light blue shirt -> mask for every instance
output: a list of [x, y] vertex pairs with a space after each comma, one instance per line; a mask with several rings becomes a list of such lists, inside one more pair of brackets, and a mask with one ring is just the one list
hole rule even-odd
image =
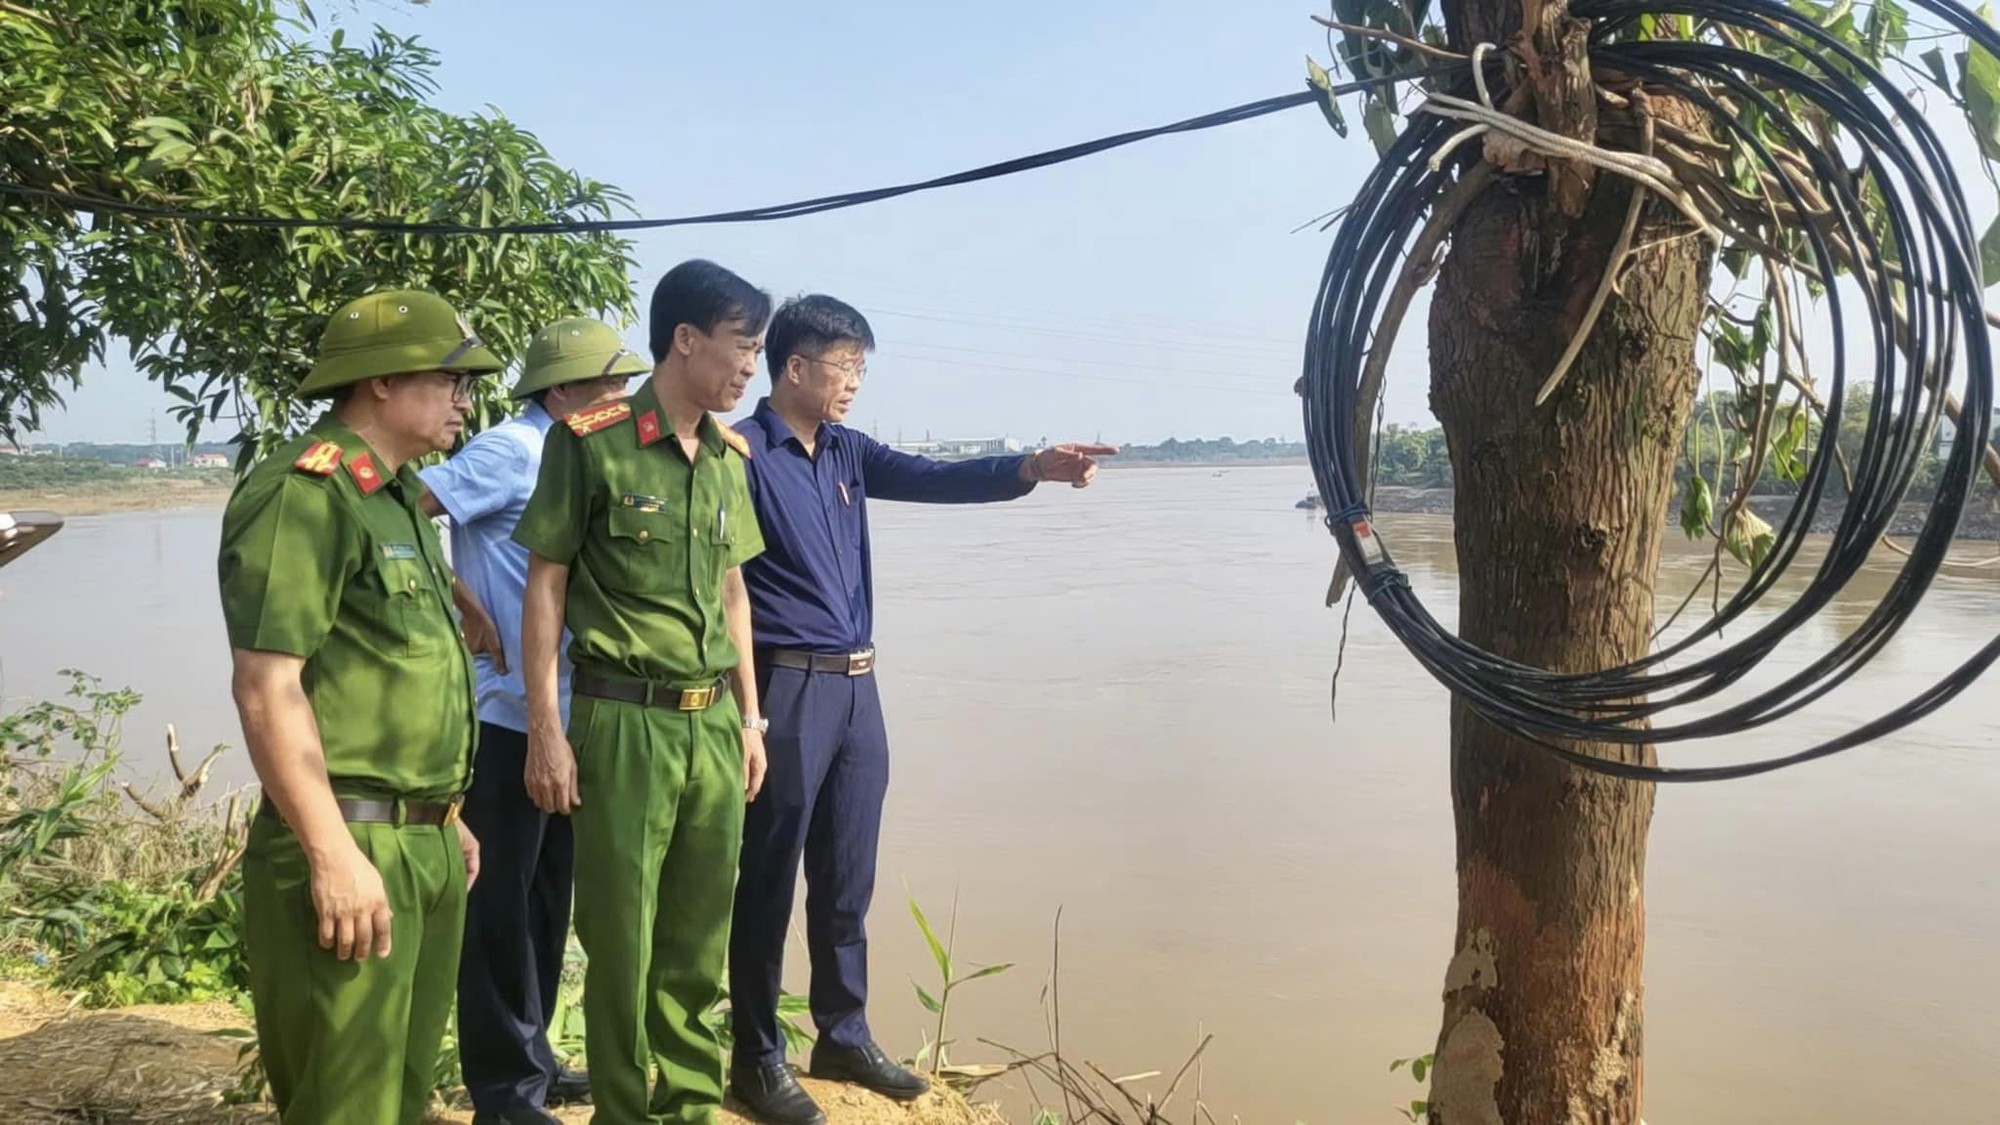
[[[484, 653], [475, 658], [478, 719], [519, 732], [527, 731], [527, 705], [521, 658], [522, 611], [529, 555], [510, 538], [533, 492], [538, 476], [544, 439], [553, 419], [540, 405], [531, 403], [520, 415], [482, 431], [446, 462], [420, 470], [421, 479], [450, 517], [451, 558], [456, 572], [487, 612], [499, 633], [509, 671], [503, 676]], [[571, 669], [565, 655], [569, 639], [566, 632], [560, 643], [558, 678], [563, 723], [568, 724]]]

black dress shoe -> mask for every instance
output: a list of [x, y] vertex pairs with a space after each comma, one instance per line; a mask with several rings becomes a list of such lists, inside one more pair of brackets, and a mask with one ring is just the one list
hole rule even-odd
[[854, 1084], [896, 1101], [912, 1101], [930, 1090], [928, 1080], [896, 1064], [873, 1042], [857, 1049], [821, 1042], [815, 1044], [811, 1057], [809, 1073], [812, 1077]]
[[591, 1099], [589, 1077], [586, 1071], [560, 1067], [549, 1087], [546, 1100], [551, 1105], [588, 1104]]
[[543, 1109], [526, 1106], [518, 1106], [495, 1112], [475, 1112], [472, 1125], [561, 1125], [560, 1120]]
[[824, 1125], [826, 1119], [820, 1108], [799, 1082], [789, 1066], [780, 1064], [731, 1069], [730, 1091], [752, 1117], [769, 1125]]

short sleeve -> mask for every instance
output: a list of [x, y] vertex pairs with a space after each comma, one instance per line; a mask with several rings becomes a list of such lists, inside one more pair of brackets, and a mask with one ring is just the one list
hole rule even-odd
[[739, 459], [732, 459], [728, 464], [729, 489], [731, 497], [728, 517], [731, 546], [728, 565], [732, 567], [739, 566], [763, 553], [765, 544], [749, 490], [745, 463]]
[[521, 499], [534, 483], [525, 479], [529, 461], [529, 449], [510, 435], [490, 430], [477, 436], [454, 456], [444, 462], [424, 468], [419, 474], [424, 484], [455, 523], [466, 525], [506, 509]]
[[311, 658], [331, 631], [347, 580], [360, 567], [354, 541], [341, 519], [333, 483], [326, 479], [288, 472], [271, 487], [248, 486], [230, 503], [224, 518], [218, 570], [225, 625], [232, 647]]
[[572, 563], [581, 548], [590, 512], [589, 467], [582, 439], [566, 426], [559, 424], [550, 428], [546, 437], [537, 482], [511, 538], [537, 556], [568, 566]]

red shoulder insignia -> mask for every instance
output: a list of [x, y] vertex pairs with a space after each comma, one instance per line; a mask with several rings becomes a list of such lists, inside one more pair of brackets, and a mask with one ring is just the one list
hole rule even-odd
[[639, 446], [645, 447], [659, 440], [662, 434], [656, 411], [649, 410], [639, 416], [636, 423]]
[[383, 479], [373, 462], [370, 454], [364, 450], [347, 461], [347, 469], [363, 495], [367, 496], [380, 489], [384, 483]]
[[740, 433], [718, 420], [715, 424], [720, 435], [725, 444], [743, 458], [748, 459], [752, 456], [749, 443]]
[[628, 417], [632, 411], [628, 403], [623, 401], [600, 407], [578, 412], [567, 417], [566, 422], [573, 433], [580, 437], [600, 431]]
[[323, 440], [315, 440], [294, 462], [295, 469], [318, 476], [330, 476], [341, 463], [342, 449], [338, 444]]

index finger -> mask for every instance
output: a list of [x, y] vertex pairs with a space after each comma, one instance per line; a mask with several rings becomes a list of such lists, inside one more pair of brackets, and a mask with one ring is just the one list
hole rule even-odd
[[1091, 444], [1074, 444], [1066, 447], [1071, 451], [1089, 456], [1115, 456], [1120, 452], [1119, 447], [1113, 445]]

